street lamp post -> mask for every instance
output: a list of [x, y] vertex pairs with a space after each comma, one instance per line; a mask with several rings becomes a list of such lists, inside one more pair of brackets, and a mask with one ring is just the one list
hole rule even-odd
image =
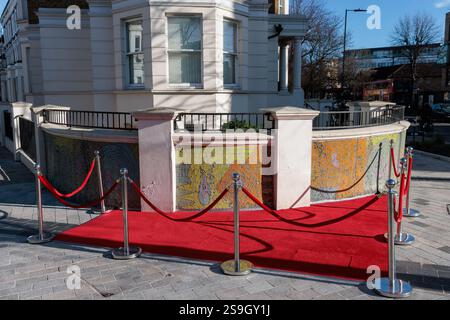
[[348, 12], [367, 12], [367, 10], [363, 9], [346, 9], [345, 12], [345, 16], [344, 35], [344, 45], [343, 58], [342, 67], [343, 65], [342, 72], [342, 78], [341, 83], [343, 89], [345, 86], [345, 73], [346, 55], [346, 51], [347, 31], [347, 24]]

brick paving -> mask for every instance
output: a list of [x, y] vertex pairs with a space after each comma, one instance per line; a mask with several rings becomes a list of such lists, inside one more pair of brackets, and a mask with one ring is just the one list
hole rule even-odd
[[[26, 243], [26, 236], [36, 233], [36, 217], [33, 176], [20, 163], [14, 162], [8, 152], [0, 148], [0, 250], [0, 300], [13, 299], [114, 299], [250, 299], [254, 300], [299, 299], [363, 300], [384, 299], [372, 293], [363, 283], [260, 269], [245, 277], [234, 278], [222, 275], [217, 264], [144, 253], [140, 259], [129, 261], [118, 261], [110, 259], [108, 249], [74, 245], [55, 241], [44, 245], [33, 246]], [[397, 247], [399, 278], [411, 281], [415, 291], [410, 299], [450, 299], [450, 217], [447, 212], [447, 205], [450, 201], [450, 179], [435, 180], [437, 170], [442, 178], [450, 173], [450, 163], [424, 156], [417, 156], [415, 177], [421, 177], [413, 182], [412, 205], [424, 213], [423, 217], [405, 221], [404, 230], [413, 234], [417, 240], [412, 247]], [[44, 192], [45, 228], [53, 232], [60, 232], [96, 217], [94, 212], [62, 208], [55, 203], [48, 194]], [[67, 289], [68, 268], [75, 265], [81, 269], [81, 290], [71, 290]]]

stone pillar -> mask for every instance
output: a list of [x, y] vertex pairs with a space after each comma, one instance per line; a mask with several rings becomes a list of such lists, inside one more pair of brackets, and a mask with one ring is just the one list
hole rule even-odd
[[272, 158], [274, 162], [275, 175], [274, 196], [275, 209], [279, 210], [297, 207], [305, 207], [310, 206], [311, 201], [310, 197], [312, 149], [312, 122], [315, 117], [319, 115], [319, 112], [311, 110], [293, 107], [283, 107], [279, 108], [273, 108], [263, 109], [262, 112], [270, 112], [276, 123], [275, 130], [273, 130], [274, 141], [272, 147]]
[[281, 42], [280, 45], [280, 72], [279, 70], [280, 76], [280, 93], [283, 94], [288, 94], [288, 62], [289, 56], [288, 52], [289, 48], [287, 44], [288, 43]]
[[[186, 110], [167, 108], [156, 108], [134, 112], [133, 115], [138, 121], [139, 154], [140, 170], [140, 183], [141, 189], [154, 204], [161, 209], [167, 212], [173, 212], [176, 208], [176, 162], [175, 149], [173, 141], [174, 124], [174, 120], [180, 112], [186, 112]], [[150, 207], [141, 200], [142, 211], [152, 211]]]
[[20, 157], [17, 152], [21, 148], [20, 137], [20, 133], [19, 118], [20, 116], [24, 116], [32, 105], [28, 103], [20, 102], [13, 102], [15, 103], [11, 103], [11, 113], [12, 119], [13, 135], [14, 139], [13, 144], [14, 152], [13, 150], [15, 160], [17, 161], [21, 158]]
[[300, 39], [296, 38], [294, 41], [294, 49], [293, 78], [293, 84], [294, 96], [298, 97], [301, 101], [299, 101], [299, 105], [303, 105], [304, 103], [304, 92], [302, 88], [302, 44]]
[[44, 122], [44, 118], [43, 114], [44, 110], [48, 109], [68, 111], [70, 110], [70, 107], [59, 106], [49, 105], [38, 107], [31, 107], [31, 119], [34, 123], [35, 133], [36, 157], [36, 162], [40, 164], [42, 172], [46, 173], [46, 167], [45, 146], [45, 139], [43, 130], [41, 126]]

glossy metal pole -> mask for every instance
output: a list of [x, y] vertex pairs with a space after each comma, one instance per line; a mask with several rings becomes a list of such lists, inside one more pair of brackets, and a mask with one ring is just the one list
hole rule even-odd
[[[100, 153], [99, 151], [95, 151], [94, 153], [95, 155], [97, 170], [98, 181], [98, 185], [99, 189], [100, 197], [103, 198], [104, 194], [102, 177], [101, 164]], [[105, 202], [106, 201], [102, 200], [100, 206], [101, 204], [101, 212], [102, 214], [106, 212]]]
[[43, 215], [42, 196], [41, 183], [38, 177], [42, 175], [40, 165], [36, 163], [35, 168], [35, 172], [36, 194], [36, 199], [38, 218], [38, 222], [39, 234], [28, 237], [27, 240], [30, 244], [40, 244], [49, 242], [53, 239], [53, 235], [49, 233], [44, 232], [44, 219]]
[[233, 173], [234, 199], [234, 256], [234, 260], [229, 260], [221, 264], [222, 271], [227, 275], [238, 276], [248, 275], [253, 267], [252, 263], [248, 261], [240, 259], [240, 237], [239, 214], [239, 191], [242, 186], [240, 179], [240, 175], [237, 173]]
[[[421, 214], [419, 210], [413, 209], [410, 208], [410, 199], [411, 181], [410, 183], [407, 194], [406, 201], [406, 206], [403, 211], [403, 216], [406, 217], [415, 218], [421, 216]], [[412, 147], [408, 147], [406, 156], [408, 160], [413, 158], [413, 154], [414, 150]], [[408, 163], [409, 165], [409, 160]]]
[[[398, 245], [412, 245], [415, 241], [415, 237], [412, 235], [408, 233], [402, 231], [402, 221], [397, 222], [397, 232], [395, 236], [395, 244]], [[400, 161], [401, 171], [401, 177], [404, 175], [407, 169], [407, 162], [408, 162], [406, 158], [402, 158]], [[401, 189], [400, 192], [404, 192]]]
[[381, 278], [378, 285], [375, 289], [376, 293], [382, 296], [392, 298], [404, 298], [410, 296], [412, 292], [412, 288], [408, 282], [396, 278], [395, 253], [394, 234], [395, 222], [394, 213], [395, 211], [394, 200], [396, 193], [394, 190], [396, 183], [394, 179], [389, 179], [386, 184], [388, 191], [388, 223], [389, 263], [389, 273], [388, 278]]
[[394, 141], [392, 138], [390, 141], [389, 158], [389, 180], [393, 179], [392, 178], [393, 165], [393, 161], [391, 153], [391, 151], [393, 148]]
[[122, 183], [122, 201], [123, 213], [124, 235], [124, 243], [123, 247], [117, 248], [112, 250], [112, 258], [120, 260], [126, 260], [133, 259], [139, 257], [142, 252], [141, 248], [137, 247], [130, 247], [129, 244], [128, 214], [128, 169], [121, 169], [120, 171]]

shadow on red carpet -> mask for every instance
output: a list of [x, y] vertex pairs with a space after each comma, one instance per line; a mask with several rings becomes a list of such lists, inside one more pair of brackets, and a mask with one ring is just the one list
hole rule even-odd
[[[279, 217], [272, 216], [263, 211], [241, 211], [241, 257], [250, 261], [259, 267], [364, 281], [369, 276], [366, 271], [368, 266], [378, 265], [384, 274], [387, 269], [388, 248], [386, 243], [378, 240], [380, 235], [385, 234], [387, 227], [386, 198], [371, 197], [335, 203], [314, 205], [308, 208], [278, 211]], [[155, 213], [129, 212], [129, 231], [130, 243], [141, 247], [146, 252], [219, 262], [233, 258], [233, 212], [217, 212], [209, 213], [191, 222], [180, 222], [172, 221]], [[58, 235], [56, 240], [74, 243], [114, 248], [123, 245], [123, 220], [121, 211], [112, 211], [79, 226]], [[180, 212], [172, 216], [181, 219], [193, 213]]]

